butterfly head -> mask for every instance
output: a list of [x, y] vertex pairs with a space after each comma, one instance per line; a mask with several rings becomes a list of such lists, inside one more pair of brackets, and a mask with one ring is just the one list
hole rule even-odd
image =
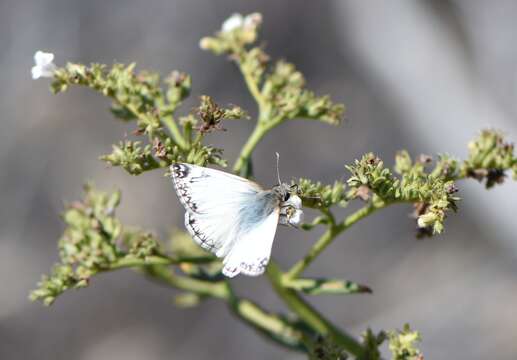
[[298, 196], [299, 194], [298, 185], [290, 185], [285, 183], [281, 183], [273, 188], [273, 190], [277, 197], [279, 201], [280, 213], [279, 223], [283, 225], [298, 227], [303, 220], [302, 202], [300, 197]]
[[278, 185], [274, 186], [272, 190], [275, 194], [279, 202], [280, 211], [279, 224], [290, 226], [297, 227], [302, 223], [303, 219], [302, 202], [299, 196], [299, 189], [297, 184], [291, 185], [282, 182], [280, 178], [279, 169], [279, 154], [276, 152], [277, 166], [277, 171]]

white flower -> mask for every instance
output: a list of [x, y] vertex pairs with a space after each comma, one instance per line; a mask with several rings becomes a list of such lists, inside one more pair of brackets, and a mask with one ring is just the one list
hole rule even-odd
[[34, 56], [34, 60], [36, 65], [32, 67], [31, 71], [33, 79], [37, 79], [41, 77], [46, 77], [51, 78], [56, 70], [56, 66], [53, 62], [54, 58], [54, 54], [50, 53], [46, 53], [42, 51], [37, 51]]
[[227, 19], [226, 19], [222, 25], [221, 31], [224, 32], [230, 32], [234, 30], [243, 26], [244, 24], [244, 18], [242, 14], [238, 13], [234, 13]]
[[253, 13], [248, 15], [244, 17], [241, 13], [234, 13], [226, 20], [223, 22], [221, 30], [223, 32], [230, 32], [236, 29], [244, 27], [247, 28], [254, 28], [262, 22], [262, 18], [261, 14], [257, 13]]

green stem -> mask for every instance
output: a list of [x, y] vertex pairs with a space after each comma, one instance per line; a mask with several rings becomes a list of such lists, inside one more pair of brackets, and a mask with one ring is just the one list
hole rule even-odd
[[285, 275], [286, 279], [293, 279], [298, 277], [333, 241], [338, 235], [360, 220], [378, 210], [386, 206], [385, 202], [377, 201], [363, 207], [347, 217], [342, 222], [335, 224], [331, 223], [326, 231], [311, 248], [305, 257], [293, 265], [293, 266]]
[[250, 158], [252, 153], [256, 146], [267, 133], [282, 122], [283, 118], [271, 118], [270, 113], [268, 110], [268, 103], [262, 94], [258, 84], [244, 62], [246, 55], [247, 54], [239, 49], [234, 49], [235, 55], [239, 58], [238, 66], [243, 76], [246, 85], [250, 93], [256, 102], [258, 107], [259, 114], [256, 127], [243, 147], [240, 154], [235, 163], [233, 170], [237, 174], [241, 173], [242, 169]]
[[213, 282], [177, 275], [166, 266], [188, 261], [192, 263], [205, 263], [209, 261], [213, 261], [213, 257], [181, 258], [174, 258], [163, 256], [150, 256], [145, 259], [137, 258], [123, 258], [112, 264], [108, 268], [101, 271], [108, 271], [126, 268], [138, 268], [145, 274], [171, 287], [205, 296], [221, 299], [226, 301], [232, 313], [264, 336], [288, 348], [299, 351], [304, 351], [311, 347], [311, 343], [300, 330], [275, 314], [268, 313], [252, 301], [235, 296], [228, 281]]
[[234, 51], [237, 56], [239, 60], [237, 63], [240, 70], [243, 76], [246, 85], [250, 93], [253, 97], [257, 103], [260, 111], [264, 110], [266, 106], [266, 101], [263, 96], [260, 89], [258, 84], [253, 77], [252, 73], [251, 73], [246, 65], [243, 61], [246, 56], [246, 52], [241, 51], [238, 49], [234, 49]]
[[172, 136], [177, 145], [182, 149], [186, 149], [188, 146], [187, 142], [184, 137], [181, 133], [174, 119], [171, 115], [161, 118], [162, 123], [165, 125]]
[[118, 270], [116, 269], [135, 267], [149, 265], [169, 265], [173, 263], [172, 259], [167, 258], [165, 257], [153, 256], [145, 259], [128, 257], [123, 258], [114, 262], [110, 264], [108, 270]]
[[262, 95], [258, 86], [253, 79], [250, 73], [244, 70], [242, 66], [240, 67], [241, 71], [244, 77], [244, 79], [249, 91], [256, 101], [259, 107], [259, 109], [261, 109], [265, 108], [266, 103]]
[[[161, 121], [168, 129], [177, 145], [182, 149], [186, 149], [188, 146], [187, 142], [179, 130], [179, 129], [171, 114], [162, 118]], [[144, 123], [149, 124], [153, 122], [148, 115], [139, 111], [135, 106], [130, 103], [121, 100], [114, 94], [112, 95], [108, 95], [111, 99], [128, 110]], [[96, 88], [88, 84], [87, 86], [94, 90], [99, 91]], [[152, 141], [152, 133], [151, 135], [149, 140]], [[159, 103], [163, 104], [163, 100]]]
[[228, 304], [233, 314], [242, 320], [250, 326], [269, 339], [298, 351], [302, 351], [310, 348], [311, 344], [302, 331], [294, 327], [278, 316], [278, 315], [269, 313], [254, 303], [246, 299], [231, 297]]
[[350, 227], [354, 224], [359, 221], [378, 210], [396, 202], [386, 202], [379, 199], [374, 199], [371, 203], [358, 210], [352, 214], [348, 216], [341, 222], [336, 225], [336, 229], [338, 234], [344, 231]]
[[[360, 343], [351, 336], [341, 331], [332, 324], [306, 302], [294, 291], [285, 287], [283, 283], [283, 279], [284, 275], [275, 262], [271, 261], [267, 269], [267, 274], [274, 290], [292, 311], [315, 331], [322, 335], [329, 335], [349, 352], [359, 358], [363, 358], [364, 350]], [[248, 162], [256, 146], [269, 131], [281, 123], [284, 119], [281, 117], [272, 117], [267, 108], [267, 103], [260, 92], [260, 90], [252, 75], [243, 64], [242, 57], [239, 63], [240, 69], [244, 77], [247, 86], [251, 94], [257, 102], [259, 110], [259, 117], [255, 128], [242, 149], [240, 154], [235, 163], [233, 169], [235, 173], [240, 174]], [[331, 214], [327, 214], [328, 220], [334, 229], [336, 226]], [[309, 260], [305, 267], [313, 260]], [[331, 238], [325, 242], [332, 240]]]
[[239, 174], [246, 163], [251, 156], [253, 151], [257, 145], [265, 135], [267, 131], [264, 130], [264, 125], [258, 122], [254, 130], [243, 147], [234, 165], [233, 169], [234, 173]]
[[256, 146], [269, 131], [280, 124], [282, 122], [282, 118], [275, 118], [271, 120], [263, 120], [264, 118], [260, 115], [256, 126], [252, 133], [243, 147], [234, 165], [233, 169], [234, 173], [239, 174], [247, 162], [250, 158]]
[[126, 256], [110, 264], [106, 270], [115, 270], [117, 269], [134, 267], [156, 265], [174, 265], [182, 263], [206, 263], [214, 261], [214, 258], [211, 256], [197, 257], [170, 257], [162, 255], [162, 256], [154, 255], [156, 256], [150, 256], [145, 258], [131, 257]]
[[302, 350], [303, 342], [303, 335], [300, 331], [288, 324], [277, 316], [272, 314], [267, 313], [254, 303], [248, 300], [237, 298], [233, 293], [232, 289], [227, 281], [213, 282], [205, 281], [183, 276], [177, 276], [167, 268], [162, 266], [145, 267], [145, 273], [173, 287], [202, 295], [221, 299], [226, 301], [232, 313], [238, 317], [257, 331], [278, 343], [291, 349]]
[[293, 266], [285, 275], [285, 279], [293, 279], [297, 278], [314, 259], [328, 246], [337, 235], [333, 227], [329, 227], [326, 231], [316, 242], [311, 248], [304, 258], [303, 258], [293, 265]]
[[283, 273], [274, 261], [270, 261], [266, 271], [269, 279], [272, 284], [275, 291], [288, 307], [292, 311], [298, 315], [303, 321], [319, 334], [331, 336], [335, 342], [339, 343], [344, 348], [351, 354], [358, 358], [362, 358], [364, 354], [364, 350], [361, 344], [355, 338], [336, 327], [322, 316], [320, 313], [307, 303], [294, 291], [283, 286]]
[[221, 299], [228, 299], [230, 295], [230, 292], [225, 282], [209, 282], [188, 277], [175, 275], [169, 268], [162, 266], [148, 266], [143, 268], [144, 273], [173, 287], [183, 290], [203, 295]]

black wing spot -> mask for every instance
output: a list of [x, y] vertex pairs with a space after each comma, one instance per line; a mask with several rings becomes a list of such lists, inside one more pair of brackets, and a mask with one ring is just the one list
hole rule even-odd
[[[191, 172], [191, 169], [187, 165], [179, 163], [175, 163], [171, 165], [173, 181], [174, 186], [176, 190], [181, 203], [192, 212], [198, 212], [198, 205], [194, 201], [188, 184], [193, 182], [186, 180]], [[199, 177], [195, 177], [195, 179], [199, 179]]]
[[189, 174], [189, 169], [186, 165], [176, 163], [172, 165], [174, 176], [180, 179], [186, 178]]

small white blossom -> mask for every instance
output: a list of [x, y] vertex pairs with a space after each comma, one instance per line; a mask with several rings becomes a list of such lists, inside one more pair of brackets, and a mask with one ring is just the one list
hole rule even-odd
[[262, 22], [262, 18], [261, 14], [257, 13], [253, 13], [248, 15], [244, 17], [241, 13], [234, 13], [226, 20], [223, 22], [221, 30], [223, 32], [230, 32], [236, 29], [241, 28], [254, 28], [258, 26]]
[[56, 70], [56, 66], [53, 62], [54, 58], [54, 54], [50, 53], [46, 53], [42, 51], [37, 51], [34, 56], [35, 66], [32, 67], [31, 71], [33, 79], [37, 79], [41, 77], [46, 77], [51, 78]]
[[221, 30], [223, 32], [230, 32], [234, 30], [243, 26], [244, 24], [244, 17], [241, 15], [243, 14], [235, 13], [223, 22]]

